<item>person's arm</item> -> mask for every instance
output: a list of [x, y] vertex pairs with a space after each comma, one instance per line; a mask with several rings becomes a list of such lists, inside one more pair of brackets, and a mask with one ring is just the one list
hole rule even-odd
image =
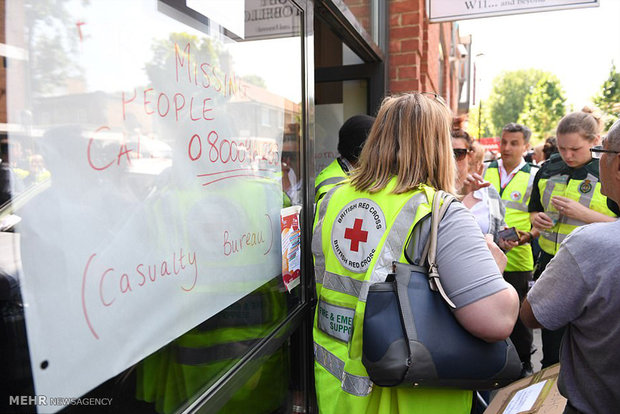
[[581, 232], [587, 227], [583, 226], [573, 232], [569, 238], [563, 243], [555, 256], [548, 265], [545, 270], [529, 292], [521, 307], [520, 317], [525, 326], [532, 328], [544, 328], [554, 330], [560, 328], [578, 317], [583, 311], [585, 301], [590, 293], [590, 289], [587, 284], [577, 260], [572, 254], [571, 250], [583, 251], [583, 245], [591, 245], [591, 243], [579, 237]]
[[516, 290], [504, 280], [493, 255], [497, 257], [500, 264], [505, 257], [496, 245], [491, 245], [492, 253], [473, 216], [461, 203], [452, 203], [439, 227], [437, 258], [437, 265], [444, 289], [457, 308], [454, 313], [456, 318], [462, 326], [472, 334], [484, 340], [491, 342], [505, 339], [511, 334], [518, 315], [519, 301]]
[[536, 174], [532, 186], [532, 190], [528, 205], [528, 212], [530, 212], [530, 220], [532, 227], [538, 235], [543, 230], [548, 229], [554, 226], [553, 221], [544, 212], [544, 206], [542, 205], [540, 191], [538, 185], [541, 176], [541, 172], [545, 169], [544, 165], [542, 169], [541, 167]]
[[460, 195], [464, 196], [470, 193], [472, 193], [482, 188], [491, 186], [491, 182], [485, 181], [483, 177], [477, 173], [471, 173], [473, 174], [468, 174], [463, 183], [463, 186], [461, 190], [462, 194]]
[[616, 220], [616, 218], [612, 217], [591, 209], [570, 198], [559, 196], [553, 196], [551, 199], [551, 204], [564, 215], [571, 218], [579, 220], [587, 224], [598, 222], [612, 222]]
[[[520, 242], [518, 241], [510, 241], [502, 239], [499, 239], [497, 244], [501, 250], [505, 253], [507, 253], [513, 248], [518, 246]], [[498, 268], [499, 266], [503, 273], [503, 270], [505, 269], [505, 265], [503, 269], [498, 262]], [[517, 232], [521, 232], [518, 229]]]
[[[519, 240], [517, 243], [519, 246], [524, 244], [531, 243], [534, 239], [540, 235], [540, 232], [534, 227], [532, 227], [529, 232], [518, 230], [517, 231], [519, 235]], [[530, 213], [530, 220], [531, 218], [531, 214], [533, 213]]]
[[529, 201], [528, 202], [528, 212], [540, 212], [544, 211], [544, 207], [542, 205], [541, 201], [541, 197], [538, 185], [541, 175], [542, 170], [543, 171], [544, 167], [538, 170], [533, 181], [532, 185], [532, 189]]
[[526, 297], [522, 303], [520, 313], [520, 318], [525, 326], [531, 329], [538, 329], [543, 327], [538, 321], [533, 313], [531, 306], [529, 302]]
[[511, 334], [518, 316], [519, 306], [519, 301], [517, 292], [512, 286], [508, 285], [507, 288], [470, 304], [455, 311], [454, 315], [461, 325], [473, 335], [488, 342], [494, 342], [508, 338]]
[[487, 246], [493, 257], [493, 258], [501, 273], [504, 271], [507, 264], [507, 258], [504, 252], [500, 246], [494, 242], [492, 234], [486, 234], [484, 235]]
[[543, 230], [552, 228], [555, 224], [549, 216], [543, 212], [530, 212], [530, 220], [532, 227], [536, 229], [539, 233]]

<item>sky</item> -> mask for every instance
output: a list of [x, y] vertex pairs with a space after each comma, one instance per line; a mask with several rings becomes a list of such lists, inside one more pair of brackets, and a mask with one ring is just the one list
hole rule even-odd
[[489, 96], [494, 78], [504, 71], [532, 68], [540, 69], [554, 74], [559, 78], [565, 92], [567, 103], [577, 110], [587, 104], [591, 104], [591, 97], [598, 93], [604, 81], [608, 78], [612, 60], [616, 65], [616, 71], [620, 70], [620, 0], [600, 0], [600, 7], [583, 8], [478, 19], [462, 20], [458, 22], [460, 35], [472, 34], [472, 56], [476, 57], [477, 79], [477, 95], [484, 100]]
[[[491, 90], [493, 79], [503, 70], [537, 68], [554, 73], [559, 78], [566, 93], [567, 103], [578, 109], [590, 102], [592, 95], [596, 94], [607, 77], [613, 60], [620, 71], [620, 0], [600, 0], [600, 7], [574, 9], [457, 21], [461, 35], [472, 34], [472, 55], [485, 54], [476, 58], [477, 76], [477, 97], [487, 98]], [[91, 62], [101, 62], [90, 67], [100, 67], [99, 71], [92, 69], [89, 73], [89, 85], [93, 88], [106, 91], [130, 88], [145, 76], [142, 63], [150, 60], [152, 38], [166, 37], [168, 32], [180, 30], [179, 24], [155, 11], [155, 2], [121, 2], [128, 10], [126, 17], [138, 13], [156, 18], [157, 24], [143, 26], [128, 24], [123, 17], [116, 14], [117, 7], [109, 7], [109, 2], [90, 2], [87, 8], [80, 5], [71, 9], [77, 18], [87, 23], [83, 26], [84, 40], [80, 45], [81, 58]], [[271, 91], [295, 101], [299, 100], [299, 89], [291, 87], [282, 81], [292, 69], [288, 66], [273, 65], [271, 59], [257, 58], [256, 42], [235, 44], [235, 62], [238, 69], [248, 68], [264, 77]], [[101, 52], [112, 46], [120, 57], [119, 65], [109, 65], [109, 53]], [[281, 39], [277, 50], [297, 51], [286, 42], [298, 42], [297, 38]], [[113, 31], [106, 22], [113, 22], [115, 26]]]

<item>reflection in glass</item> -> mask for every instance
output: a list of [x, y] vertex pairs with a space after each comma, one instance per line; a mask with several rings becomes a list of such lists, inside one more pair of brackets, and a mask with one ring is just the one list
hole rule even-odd
[[372, 36], [374, 36], [373, 29], [373, 20], [372, 9], [376, 6], [377, 0], [344, 0], [344, 2], [351, 12], [355, 17], [364, 30]]
[[338, 138], [339, 130], [343, 123], [352, 116], [367, 113], [368, 85], [367, 80], [350, 80], [349, 81], [316, 83], [316, 124], [314, 162], [316, 176], [334, 160], [338, 157]]
[[[2, 340], [2, 412], [9, 395], [87, 396], [114, 398], [114, 407], [133, 407], [133, 412], [174, 412], [205, 390], [275, 328], [299, 303], [299, 291], [286, 294], [281, 279], [279, 212], [282, 207], [302, 203], [301, 138], [301, 15], [294, 4], [280, 1], [278, 19], [246, 19], [245, 38], [208, 19], [195, 20], [181, 1], [70, 1], [32, 1], [3, 3], [2, 16], [6, 63], [5, 101], [0, 142], [2, 146], [0, 218], [0, 300]], [[265, 367], [272, 366], [286, 391], [286, 354], [279, 353], [265, 359]], [[249, 16], [262, 14], [260, 2], [247, 2]], [[280, 393], [264, 403], [272, 410], [285, 398]], [[255, 385], [269, 382], [268, 368]], [[50, 410], [60, 410], [67, 403], [58, 401]]]

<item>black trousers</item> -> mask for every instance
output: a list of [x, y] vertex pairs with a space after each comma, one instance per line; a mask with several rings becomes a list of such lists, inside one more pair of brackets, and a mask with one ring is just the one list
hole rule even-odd
[[[557, 330], [548, 330], [544, 328], [541, 329], [541, 335], [543, 350], [543, 357], [541, 361], [542, 368], [545, 368], [559, 362], [559, 355], [561, 343], [566, 327], [563, 327]], [[534, 274], [534, 279], [538, 279], [552, 258], [554, 257], [543, 251], [541, 251], [537, 264], [535, 273]]]
[[583, 414], [582, 412], [578, 410], [570, 404], [570, 401], [567, 401], [563, 414]]
[[[532, 330], [528, 328], [521, 322], [519, 317], [510, 336], [510, 338], [514, 345], [522, 363], [531, 364], [531, 358], [533, 338], [533, 334]], [[503, 274], [506, 281], [514, 287], [518, 294], [520, 304], [524, 300], [527, 295], [529, 283], [532, 279], [532, 271], [509, 272], [507, 271]]]

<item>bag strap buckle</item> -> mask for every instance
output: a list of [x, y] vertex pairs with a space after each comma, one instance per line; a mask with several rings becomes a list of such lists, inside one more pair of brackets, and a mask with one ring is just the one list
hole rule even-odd
[[[456, 309], [456, 305], [453, 303], [444, 290], [438, 273], [435, 270], [435, 273], [429, 273], [428, 278], [430, 289], [436, 292], [439, 292], [443, 299], [451, 309]], [[436, 265], [435, 268], [436, 270]]]

